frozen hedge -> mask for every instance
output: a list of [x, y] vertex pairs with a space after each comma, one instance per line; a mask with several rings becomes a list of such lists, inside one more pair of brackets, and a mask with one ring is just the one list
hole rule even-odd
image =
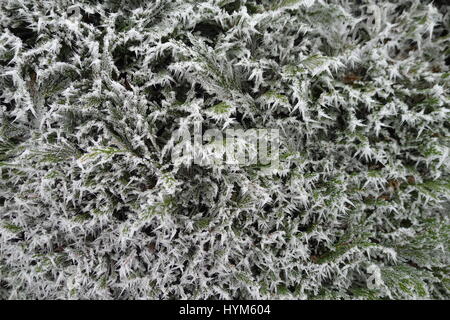
[[[0, 299], [396, 299], [450, 299], [449, 256], [449, 100], [450, 10], [445, 1], [307, 0], [217, 0], [135, 1], [1, 0], [0, 11]], [[173, 134], [179, 127], [192, 128], [201, 123], [203, 129], [268, 128], [280, 130], [280, 159], [277, 167], [174, 163], [169, 154], [175, 142]]]

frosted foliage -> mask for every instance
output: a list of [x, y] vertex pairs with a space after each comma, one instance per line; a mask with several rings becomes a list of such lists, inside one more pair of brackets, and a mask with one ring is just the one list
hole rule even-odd
[[[449, 101], [450, 9], [446, 1], [393, 0], [280, 0], [136, 1], [1, 0], [0, 9], [0, 299], [449, 299]], [[203, 129], [279, 129], [279, 163], [270, 169], [263, 165], [231, 166], [214, 160], [202, 165], [171, 161], [170, 154], [176, 143], [173, 133], [181, 127], [189, 131], [200, 124]]]

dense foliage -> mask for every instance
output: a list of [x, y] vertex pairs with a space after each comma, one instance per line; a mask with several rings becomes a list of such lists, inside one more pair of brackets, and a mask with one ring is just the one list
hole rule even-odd
[[[443, 1], [397, 0], [275, 0], [175, 0], [137, 1], [1, 0], [0, 13], [0, 298], [7, 299], [250, 299], [388, 299], [449, 299], [449, 121], [450, 9]], [[200, 123], [203, 128], [274, 128], [280, 130], [280, 166], [268, 169], [261, 165], [235, 166], [224, 164], [188, 165], [171, 161], [170, 152], [175, 142], [173, 134], [179, 127], [192, 128]]]

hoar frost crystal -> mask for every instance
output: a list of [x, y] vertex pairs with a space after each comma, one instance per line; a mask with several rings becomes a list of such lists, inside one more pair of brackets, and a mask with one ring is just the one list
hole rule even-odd
[[[446, 1], [392, 0], [176, 0], [136, 1], [2, 0], [0, 4], [0, 298], [7, 299], [449, 299], [449, 54], [449, 7]], [[276, 142], [267, 141], [266, 161], [228, 163], [216, 154], [221, 147], [243, 148], [252, 157], [259, 155], [255, 146], [238, 136], [230, 142], [224, 138], [228, 129], [246, 133], [265, 130], [277, 132]], [[201, 126], [200, 146], [193, 154], [200, 162], [173, 156], [180, 141], [175, 132], [193, 132]]]

